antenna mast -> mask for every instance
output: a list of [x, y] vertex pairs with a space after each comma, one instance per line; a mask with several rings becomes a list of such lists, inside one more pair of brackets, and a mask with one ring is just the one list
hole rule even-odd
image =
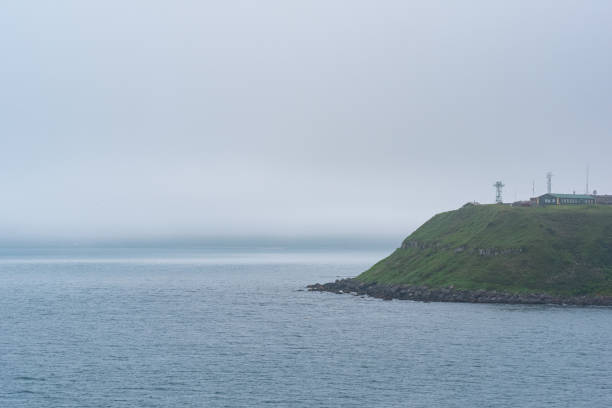
[[552, 172], [548, 172], [546, 175], [547, 181], [547, 192], [549, 195], [552, 191], [552, 179], [553, 175]]
[[496, 189], [496, 203], [500, 204], [503, 203], [502, 196], [502, 190], [505, 185], [500, 181], [498, 181], [493, 185]]
[[589, 169], [590, 171], [589, 165], [587, 165], [586, 174], [586, 189], [585, 194], [590, 194], [589, 189]]

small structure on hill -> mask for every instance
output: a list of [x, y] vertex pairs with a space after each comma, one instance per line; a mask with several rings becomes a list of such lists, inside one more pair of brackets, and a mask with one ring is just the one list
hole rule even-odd
[[595, 202], [597, 204], [608, 205], [612, 205], [612, 195], [598, 195], [594, 194]]
[[562, 205], [591, 205], [596, 203], [596, 199], [593, 195], [564, 194], [548, 193], [541, 196], [535, 198], [535, 204], [539, 206]]

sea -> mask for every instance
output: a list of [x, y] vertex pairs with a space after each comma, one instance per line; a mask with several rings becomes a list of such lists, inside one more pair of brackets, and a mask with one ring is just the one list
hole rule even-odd
[[393, 250], [372, 250], [247, 247], [208, 248], [13, 248], [0, 250], [0, 407], [463, 407], [612, 407], [612, 308], [594, 307], [441, 303], [382, 300], [347, 294], [342, 295], [305, 291], [305, 285], [357, 275]]

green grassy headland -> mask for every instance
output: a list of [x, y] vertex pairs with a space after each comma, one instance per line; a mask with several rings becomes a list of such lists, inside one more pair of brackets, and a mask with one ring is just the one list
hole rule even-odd
[[407, 284], [434, 287], [454, 286], [461, 289], [477, 289], [496, 290], [515, 293], [542, 292], [558, 295], [612, 295], [612, 206], [577, 206], [524, 208], [501, 205], [477, 205], [439, 214], [430, 219], [407, 238], [399, 249], [357, 277], [358, 280], [388, 284]]

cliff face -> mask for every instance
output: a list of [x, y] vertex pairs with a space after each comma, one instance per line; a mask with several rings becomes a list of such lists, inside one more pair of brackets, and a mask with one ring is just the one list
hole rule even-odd
[[498, 290], [515, 293], [536, 292], [563, 295], [612, 295], [612, 206], [589, 206], [537, 208], [521, 208], [498, 205], [483, 205], [467, 207], [436, 215], [409, 236], [394, 253], [357, 277], [357, 281], [384, 284], [424, 285], [430, 287], [452, 287], [475, 290]]

